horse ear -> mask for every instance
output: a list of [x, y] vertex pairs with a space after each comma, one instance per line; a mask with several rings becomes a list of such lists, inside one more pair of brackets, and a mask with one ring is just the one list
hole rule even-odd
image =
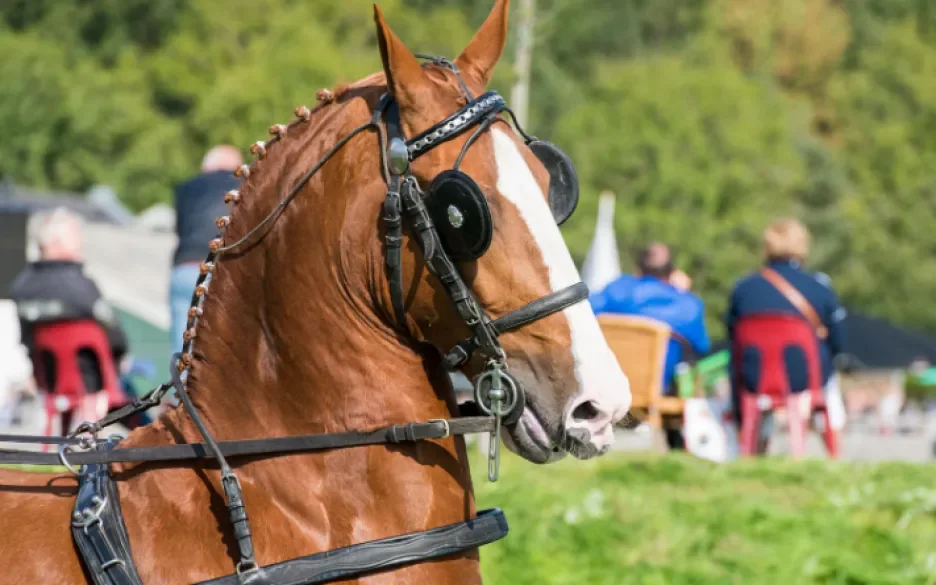
[[455, 63], [463, 74], [467, 75], [483, 89], [489, 81], [494, 68], [504, 49], [507, 36], [507, 31], [509, 0], [497, 0], [490, 14], [464, 50], [456, 59]]
[[429, 87], [430, 83], [418, 61], [405, 45], [392, 31], [386, 23], [379, 7], [374, 3], [374, 15], [380, 52], [389, 90], [401, 108], [419, 103], [419, 93]]

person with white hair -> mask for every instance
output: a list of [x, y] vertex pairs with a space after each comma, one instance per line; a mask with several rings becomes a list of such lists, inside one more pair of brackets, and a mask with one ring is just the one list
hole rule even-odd
[[207, 257], [209, 242], [218, 236], [217, 218], [227, 214], [224, 198], [226, 192], [237, 189], [240, 181], [231, 175], [243, 162], [240, 152], [232, 146], [220, 145], [209, 150], [203, 158], [200, 174], [176, 187], [174, 198], [178, 241], [174, 256], [170, 280], [171, 344], [173, 352], [181, 351], [191, 300], [201, 263]]
[[[20, 323], [22, 344], [32, 351], [32, 331], [37, 324], [93, 318], [105, 328], [115, 363], [119, 363], [128, 350], [127, 339], [112, 307], [102, 296], [97, 285], [83, 273], [83, 224], [81, 218], [63, 207], [39, 215], [34, 236], [39, 249], [40, 259], [27, 265], [12, 283], [8, 297], [15, 302]], [[96, 357], [82, 353], [78, 355], [79, 366], [87, 388], [101, 388], [100, 374]]]

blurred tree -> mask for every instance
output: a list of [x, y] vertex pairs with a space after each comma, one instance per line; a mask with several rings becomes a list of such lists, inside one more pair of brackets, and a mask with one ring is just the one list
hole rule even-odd
[[[618, 239], [625, 257], [648, 238], [673, 241], [679, 261], [711, 308], [710, 325], [718, 320], [732, 281], [759, 264], [759, 233], [772, 214], [793, 214], [805, 220], [816, 235], [812, 265], [830, 274], [846, 302], [875, 314], [936, 330], [936, 312], [929, 309], [928, 293], [936, 286], [936, 6], [928, 0], [536, 0], [528, 131], [556, 142], [574, 156], [584, 189], [580, 210], [564, 229], [574, 255], [581, 260], [590, 240], [599, 191], [611, 188], [618, 196]], [[218, 142], [245, 146], [263, 137], [269, 124], [288, 120], [295, 105], [314, 102], [314, 93], [380, 69], [370, 0], [319, 2], [292, 0], [7, 0], [0, 3], [0, 128], [0, 173], [22, 184], [82, 191], [99, 182], [112, 185], [133, 210], [170, 199], [172, 185], [195, 172], [203, 151]], [[454, 57], [489, 12], [493, 0], [388, 0], [380, 2], [394, 30], [416, 51]], [[491, 84], [505, 95], [514, 82], [515, 33]]]
[[[808, 133], [802, 106], [776, 92], [770, 79], [751, 78], [732, 67], [713, 63], [694, 65], [674, 56], [656, 56], [625, 64], [609, 63], [597, 68], [590, 101], [567, 112], [560, 120], [556, 139], [571, 150], [588, 196], [566, 232], [571, 245], [579, 255], [586, 249], [593, 225], [595, 192], [609, 187], [618, 197], [616, 224], [618, 239], [627, 259], [649, 239], [661, 239], [675, 246], [678, 265], [692, 275], [697, 290], [703, 291], [710, 309], [710, 326], [718, 322], [734, 279], [758, 264], [760, 232], [772, 214], [795, 212], [795, 193], [806, 188], [807, 166], [795, 147], [796, 136]], [[731, 60], [726, 50], [722, 60]]]

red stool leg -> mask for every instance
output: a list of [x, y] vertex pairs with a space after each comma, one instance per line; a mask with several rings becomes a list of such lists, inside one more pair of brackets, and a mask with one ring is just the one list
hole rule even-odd
[[742, 388], [740, 397], [742, 420], [742, 426], [740, 434], [740, 454], [743, 458], [755, 455], [757, 451], [757, 445], [760, 426], [760, 410], [757, 403], [757, 395]]
[[789, 394], [787, 398], [787, 414], [789, 426], [790, 446], [791, 455], [795, 458], [800, 458], [805, 454], [806, 426], [806, 422], [802, 415], [801, 409], [802, 401], [806, 397], [802, 394]]
[[824, 421], [823, 438], [828, 454], [831, 459], [838, 459], [839, 455], [839, 432], [832, 428], [828, 409], [824, 408], [823, 411]]

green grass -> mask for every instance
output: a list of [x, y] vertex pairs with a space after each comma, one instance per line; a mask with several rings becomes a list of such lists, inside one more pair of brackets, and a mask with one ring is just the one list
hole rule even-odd
[[25, 471], [29, 471], [41, 473], [54, 473], [67, 472], [67, 468], [63, 466], [57, 466], [18, 464], [0, 464], [0, 469], [15, 469]]
[[885, 464], [867, 465], [767, 458], [719, 466], [686, 456], [610, 455], [588, 462], [568, 460], [552, 466], [535, 466], [505, 453], [499, 482], [487, 483], [485, 462], [479, 457], [473, 461], [478, 507], [501, 507], [512, 529], [506, 538], [482, 549], [482, 568], [487, 585], [936, 585], [936, 469], [933, 465]]
[[936, 584], [936, 467], [901, 464], [868, 465], [775, 459], [752, 460], [721, 466], [684, 456], [612, 455], [586, 462], [569, 460], [550, 466], [535, 466], [508, 455], [503, 462], [501, 479], [492, 485], [486, 481], [484, 461], [473, 461], [478, 507], [501, 507], [512, 530], [506, 538], [482, 549], [482, 567], [487, 585], [703, 585], [710, 584], [779, 585], [883, 585]]

